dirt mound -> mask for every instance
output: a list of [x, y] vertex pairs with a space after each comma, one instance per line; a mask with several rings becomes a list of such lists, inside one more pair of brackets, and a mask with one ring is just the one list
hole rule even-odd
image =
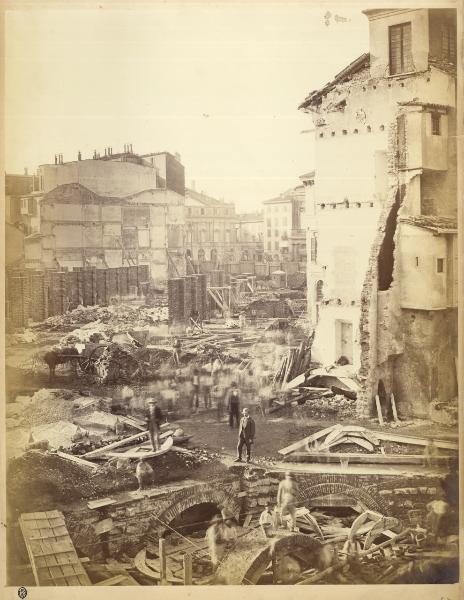
[[[93, 473], [86, 468], [59, 457], [58, 455], [37, 450], [30, 450], [20, 457], [10, 459], [7, 470], [7, 496], [9, 504], [20, 512], [32, 512], [51, 509], [83, 499], [88, 500], [110, 495], [118, 492], [136, 489], [138, 484], [135, 474], [136, 463], [132, 461], [113, 460], [100, 466], [98, 470]], [[172, 452], [149, 461], [154, 472], [153, 485], [162, 484], [187, 478], [192, 479], [200, 479], [225, 472], [226, 468], [217, 459], [217, 455], [203, 450], [196, 450], [194, 456]]]

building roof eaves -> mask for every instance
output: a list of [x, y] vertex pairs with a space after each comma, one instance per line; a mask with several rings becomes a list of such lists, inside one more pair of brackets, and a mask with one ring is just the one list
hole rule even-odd
[[346, 78], [348, 78], [370, 65], [370, 53], [364, 53], [348, 65], [341, 71], [335, 75], [334, 79], [326, 84], [322, 89], [312, 91], [298, 107], [299, 110], [306, 108], [314, 104], [318, 99], [323, 97], [339, 83], [340, 83]]

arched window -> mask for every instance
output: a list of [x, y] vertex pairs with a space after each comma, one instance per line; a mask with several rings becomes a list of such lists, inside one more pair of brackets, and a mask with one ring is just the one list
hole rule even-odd
[[324, 281], [320, 280], [316, 283], [316, 302], [321, 302], [323, 298], [323, 282]]

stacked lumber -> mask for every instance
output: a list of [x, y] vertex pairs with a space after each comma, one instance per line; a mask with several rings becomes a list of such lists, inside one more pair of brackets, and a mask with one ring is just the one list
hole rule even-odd
[[305, 377], [304, 373], [309, 369], [311, 358], [311, 350], [313, 335], [307, 340], [303, 340], [298, 347], [290, 347], [287, 352], [283, 357], [280, 365], [275, 375], [274, 380], [275, 386], [288, 389], [302, 385], [305, 381]]

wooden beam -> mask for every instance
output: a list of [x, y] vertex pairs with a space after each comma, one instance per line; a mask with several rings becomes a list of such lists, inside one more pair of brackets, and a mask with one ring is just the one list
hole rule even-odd
[[183, 555], [183, 575], [184, 585], [192, 585], [192, 558], [191, 554], [187, 553]]
[[[396, 465], [407, 464], [424, 465], [425, 459], [423, 455], [380, 454], [374, 453], [365, 454], [347, 453], [311, 452], [295, 452], [290, 458], [295, 462], [333, 463], [339, 463], [341, 459], [348, 459], [350, 463], [375, 464], [389, 464]], [[448, 456], [439, 456], [434, 459], [445, 463], [451, 458]]]
[[[109, 450], [123, 446], [128, 443], [137, 440], [137, 439], [147, 437], [149, 433], [148, 430], [145, 430], [118, 441], [112, 443], [97, 449], [88, 452], [82, 455], [82, 458], [87, 458], [97, 456], [104, 454]], [[160, 427], [160, 429], [171, 425], [168, 423], [163, 423]]]
[[166, 540], [163, 538], [159, 538], [159, 549], [160, 571], [160, 575], [161, 579], [160, 584], [164, 586], [167, 582], [167, 577], [166, 566], [167, 568], [166, 559]]
[[112, 577], [96, 583], [95, 582], [94, 586], [113, 586], [121, 584], [122, 582], [126, 580], [127, 576], [128, 575], [121, 574], [120, 575], [116, 575]]
[[325, 429], [317, 432], [298, 441], [278, 451], [280, 455], [281, 454], [285, 456], [298, 449], [320, 438], [337, 429], [338, 430], [342, 428], [342, 425], [336, 424]]
[[378, 416], [379, 424], [382, 426], [384, 426], [384, 422], [381, 408], [379, 396], [377, 395], [376, 394], [375, 399], [376, 407]]
[[92, 463], [77, 456], [65, 453], [61, 451], [57, 451], [56, 454], [60, 457], [64, 459], [75, 463], [81, 466], [92, 469], [94, 471], [98, 470], [99, 466], [94, 463]]
[[[379, 432], [373, 431], [372, 434], [376, 436], [380, 440], [391, 441], [408, 444], [423, 446], [427, 446], [430, 440], [426, 438], [423, 438], [411, 436], [407, 436], [399, 434], [387, 432]], [[445, 440], [441, 440], [433, 439], [434, 445], [439, 448], [445, 449], [458, 450], [458, 443]]]
[[396, 421], [397, 423], [399, 419], [398, 418], [396, 404], [395, 400], [394, 395], [392, 392], [390, 398], [391, 399], [391, 403], [392, 411], [395, 423]]

